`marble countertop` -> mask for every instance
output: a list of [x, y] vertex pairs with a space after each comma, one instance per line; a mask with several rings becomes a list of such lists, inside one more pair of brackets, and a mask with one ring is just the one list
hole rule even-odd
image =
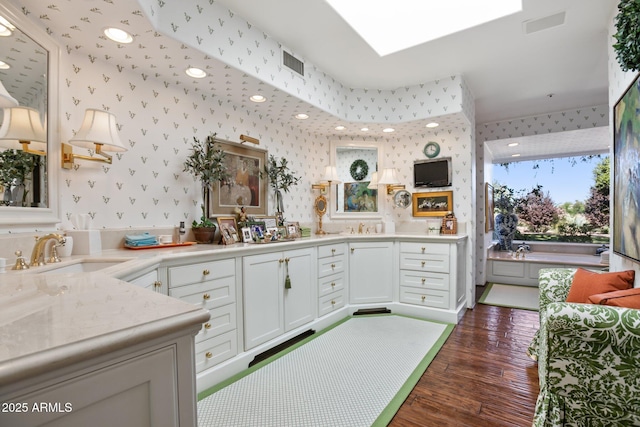
[[205, 322], [209, 317], [209, 313], [197, 306], [129, 284], [108, 276], [101, 272], [91, 273], [38, 274], [3, 274], [0, 289], [0, 373], [0, 384], [5, 384], [46, 372], [176, 331]]

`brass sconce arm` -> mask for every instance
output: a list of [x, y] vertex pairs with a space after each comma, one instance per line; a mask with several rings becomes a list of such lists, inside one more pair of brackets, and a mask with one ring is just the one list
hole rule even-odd
[[74, 159], [80, 159], [90, 161], [94, 161], [112, 164], [112, 156], [102, 151], [102, 144], [95, 144], [95, 155], [103, 157], [97, 157], [77, 154], [73, 153], [73, 149], [71, 145], [62, 142], [62, 157], [61, 155], [62, 168], [67, 169], [72, 169], [74, 165]]

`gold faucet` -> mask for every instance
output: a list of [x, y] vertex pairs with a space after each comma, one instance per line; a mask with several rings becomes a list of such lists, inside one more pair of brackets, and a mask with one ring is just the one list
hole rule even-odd
[[358, 227], [358, 234], [362, 234], [363, 232], [364, 223], [360, 223]]
[[45, 254], [45, 250], [47, 242], [53, 239], [57, 240], [58, 244], [65, 244], [65, 238], [63, 235], [56, 233], [51, 233], [39, 238], [36, 235], [36, 242], [32, 252], [30, 263], [31, 266], [41, 266], [46, 264], [44, 258]]

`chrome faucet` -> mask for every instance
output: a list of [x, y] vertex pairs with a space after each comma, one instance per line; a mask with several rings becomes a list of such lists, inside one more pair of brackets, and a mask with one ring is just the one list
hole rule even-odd
[[32, 252], [30, 263], [31, 266], [40, 266], [45, 265], [45, 250], [47, 242], [51, 240], [56, 240], [58, 244], [65, 244], [65, 238], [63, 235], [55, 233], [51, 233], [46, 235], [39, 238], [36, 235], [36, 242]]
[[363, 232], [364, 223], [360, 223], [358, 227], [358, 234], [362, 234]]

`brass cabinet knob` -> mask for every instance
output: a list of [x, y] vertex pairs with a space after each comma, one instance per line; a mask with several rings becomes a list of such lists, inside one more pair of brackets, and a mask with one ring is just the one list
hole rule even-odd
[[331, 300], [331, 304], [334, 305], [336, 304], [335, 300]]
[[157, 288], [162, 286], [162, 282], [160, 281], [156, 281], [152, 284], [155, 285], [153, 286]]
[[336, 265], [332, 263], [331, 266], [332, 269], [335, 269]]
[[354, 253], [355, 249], [356, 248], [352, 248], [350, 249], [352, 254]]
[[204, 324], [204, 328], [208, 330], [209, 329], [211, 328], [211, 324], [207, 322], [207, 323]]
[[426, 279], [424, 278], [421, 279], [422, 284], [424, 284], [426, 281]]
[[210, 274], [210, 270], [206, 269], [204, 269], [202, 274], [205, 275], [205, 276]]
[[206, 358], [209, 359], [213, 357], [213, 354], [211, 352], [207, 352], [205, 355]]
[[331, 285], [332, 288], [335, 287], [335, 282], [332, 282]]
[[333, 247], [331, 250], [332, 255], [334, 255], [336, 251], [335, 247], [334, 249]]
[[426, 263], [425, 261], [422, 261], [421, 264], [422, 267], [424, 267]]
[[422, 254], [423, 253], [424, 253], [426, 249], [425, 247], [421, 247]]
[[209, 300], [210, 299], [210, 295], [207, 293], [206, 292], [203, 296], [204, 301], [205, 300]]
[[280, 264], [284, 263], [285, 260], [284, 259], [280, 259], [278, 260]]
[[422, 297], [421, 295], [421, 301], [424, 302], [426, 298], [427, 297], [423, 295]]
[[289, 259], [288, 257], [283, 260], [287, 263], [291, 262], [290, 261], [290, 257]]

